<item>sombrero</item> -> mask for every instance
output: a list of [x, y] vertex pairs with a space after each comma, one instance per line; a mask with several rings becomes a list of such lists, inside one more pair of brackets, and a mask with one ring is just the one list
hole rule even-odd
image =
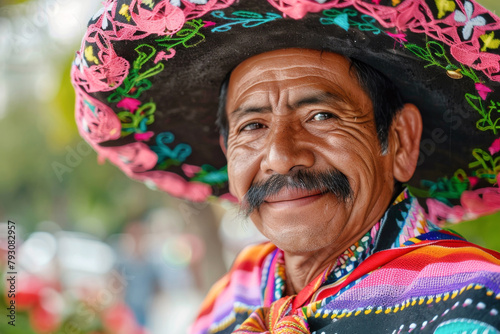
[[411, 192], [425, 201], [431, 221], [462, 221], [500, 210], [500, 82], [500, 19], [472, 0], [242, 0], [108, 0], [90, 21], [80, 49], [77, 53], [72, 70], [72, 81], [76, 91], [76, 119], [80, 133], [99, 155], [116, 165], [130, 177], [175, 196], [195, 201], [227, 196], [227, 178], [225, 158], [219, 146], [219, 135], [215, 122], [220, 84], [231, 69], [249, 57], [272, 50], [294, 47], [331, 51], [365, 62], [386, 75], [399, 87], [405, 101], [415, 103], [423, 113], [424, 129], [417, 171], [410, 183]]

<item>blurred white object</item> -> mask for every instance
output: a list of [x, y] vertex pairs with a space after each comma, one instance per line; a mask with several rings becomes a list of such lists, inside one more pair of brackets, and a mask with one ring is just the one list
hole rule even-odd
[[84, 271], [90, 274], [105, 274], [111, 270], [115, 262], [115, 256], [111, 247], [87, 234], [72, 232], [57, 232], [59, 246], [58, 251], [58, 259], [62, 270]]
[[53, 235], [45, 232], [36, 232], [31, 234], [27, 240], [19, 247], [19, 265], [29, 272], [35, 273], [45, 268], [53, 260], [56, 255], [57, 247], [57, 241]]

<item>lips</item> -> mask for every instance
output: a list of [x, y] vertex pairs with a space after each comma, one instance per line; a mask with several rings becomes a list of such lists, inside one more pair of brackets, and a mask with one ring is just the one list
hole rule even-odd
[[264, 203], [269, 204], [273, 206], [283, 206], [281, 205], [290, 206], [298, 206], [302, 205], [307, 204], [318, 199], [324, 195], [323, 191], [317, 190], [310, 190], [294, 188], [284, 188], [276, 194], [267, 197]]

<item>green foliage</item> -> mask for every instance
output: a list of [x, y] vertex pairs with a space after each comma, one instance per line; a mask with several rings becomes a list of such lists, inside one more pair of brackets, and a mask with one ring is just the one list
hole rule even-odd
[[462, 223], [455, 226], [450, 226], [450, 228], [464, 236], [468, 240], [480, 245], [500, 252], [500, 211], [498, 213], [471, 221]]

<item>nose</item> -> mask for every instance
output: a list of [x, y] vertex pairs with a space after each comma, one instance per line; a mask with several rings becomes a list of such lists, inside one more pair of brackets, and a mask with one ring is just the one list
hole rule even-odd
[[307, 135], [302, 131], [300, 126], [295, 126], [287, 121], [279, 124], [275, 124], [268, 134], [264, 155], [261, 164], [261, 170], [267, 174], [288, 174], [292, 169], [305, 168], [313, 167], [315, 160], [314, 154], [311, 150], [307, 142]]

